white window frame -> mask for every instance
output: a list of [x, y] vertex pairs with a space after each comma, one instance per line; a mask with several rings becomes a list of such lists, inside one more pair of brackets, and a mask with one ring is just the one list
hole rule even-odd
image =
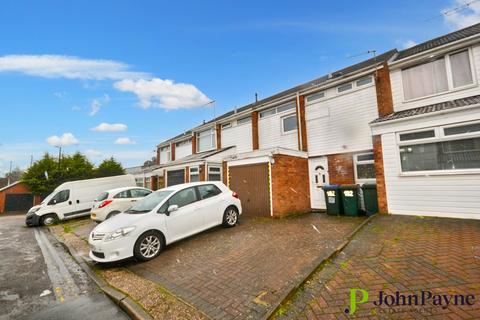
[[144, 186], [145, 188], [149, 188], [150, 190], [151, 186], [151, 177], [145, 177], [144, 180]]
[[[402, 71], [406, 69], [427, 63], [431, 62], [436, 59], [426, 61], [416, 64], [409, 66], [400, 70], [400, 78], [402, 94], [403, 103], [407, 103], [430, 98], [447, 94], [454, 92], [463, 90], [471, 88], [477, 86], [478, 82], [476, 77], [474, 57], [471, 46], [466, 48], [462, 48], [448, 53], [435, 58], [438, 60], [440, 58], [445, 60], [448, 89], [445, 91], [425, 96], [408, 99], [405, 98], [404, 86], [403, 83], [404, 81]], [[470, 66], [470, 70], [472, 74], [472, 82], [473, 83], [458, 87], [453, 87], [453, 78], [451, 68], [450, 60], [450, 56], [461, 52], [467, 50], [469, 58]]]
[[[209, 176], [210, 178], [210, 174], [220, 174], [220, 180], [217, 181], [223, 181], [222, 166], [220, 165], [208, 165], [207, 168], [207, 178], [206, 180], [210, 181]], [[212, 168], [219, 169], [219, 172], [211, 171]]]
[[[213, 150], [216, 148], [216, 130], [213, 128], [209, 128], [211, 129], [204, 130], [200, 132], [198, 132], [196, 137], [197, 141], [197, 147], [196, 145], [197, 151], [198, 152], [203, 152]], [[209, 148], [200, 151], [200, 135], [205, 132], [208, 132], [206, 131], [210, 131], [210, 141], [212, 144]], [[213, 140], [212, 138], [213, 135]]]
[[[277, 114], [283, 114], [289, 112], [293, 111], [291, 110], [296, 110], [296, 101], [291, 101], [289, 102], [283, 103], [273, 108], [267, 108], [263, 110], [259, 111], [259, 119], [264, 119], [273, 116]], [[287, 105], [291, 105], [290, 104], [295, 106], [293, 107], [283, 111], [280, 111], [277, 109]], [[261, 115], [266, 112], [272, 112], [272, 114], [270, 114], [263, 116]]]
[[[325, 90], [326, 91], [321, 91], [310, 94], [305, 97], [305, 104], [308, 105], [313, 104], [326, 99], [327, 97], [327, 91]], [[323, 96], [317, 98], [312, 100], [309, 100], [309, 97], [312, 97], [319, 94], [323, 94]]]
[[[192, 166], [194, 167], [189, 167], [189, 182], [193, 182], [192, 181], [191, 177], [196, 175], [197, 176], [199, 177], [198, 181], [200, 181], [200, 171], [199, 166]], [[194, 169], [194, 172], [192, 172], [192, 169]], [[196, 168], [196, 173], [195, 171]]]
[[[452, 141], [480, 137], [480, 132], [475, 132], [450, 135], [444, 135], [443, 129], [446, 128], [462, 126], [472, 124], [480, 123], [479, 119], [473, 121], [469, 121], [433, 127], [430, 127], [406, 131], [396, 132], [397, 147], [396, 148], [396, 156], [397, 166], [399, 169], [399, 176], [418, 176], [441, 175], [457, 175], [475, 173], [480, 173], [480, 168], [466, 169], [435, 170], [413, 171], [403, 171], [401, 164], [401, 159], [400, 148], [403, 146], [423, 144], [430, 143]], [[417, 139], [404, 141], [400, 141], [400, 134], [427, 131], [425, 130], [432, 129], [435, 131], [435, 137], [422, 139]]]
[[370, 160], [358, 160], [358, 156], [374, 154], [373, 149], [372, 151], [359, 153], [353, 156], [354, 160], [354, 169], [355, 181], [361, 183], [371, 182], [375, 182], [377, 178], [366, 179], [362, 178], [362, 179], [358, 177], [358, 173], [357, 166], [359, 164], [375, 164], [374, 159]]
[[[252, 119], [250, 114], [249, 116], [247, 116], [240, 118], [236, 120], [236, 125], [238, 126], [246, 124], [251, 123]], [[244, 121], [240, 123], [239, 122], [239, 121]], [[246, 119], [248, 120], [245, 120]]]
[[228, 123], [223, 123], [221, 126], [221, 128], [222, 130], [227, 129], [232, 127], [232, 123], [230, 122], [226, 122]]
[[[295, 133], [297, 133], [298, 129], [298, 118], [296, 113], [293, 113], [283, 116], [280, 118], [282, 131], [282, 135], [287, 135]], [[285, 131], [284, 124], [284, 119], [289, 118], [291, 117], [296, 117], [297, 119], [297, 128], [293, 130], [287, 131]]]

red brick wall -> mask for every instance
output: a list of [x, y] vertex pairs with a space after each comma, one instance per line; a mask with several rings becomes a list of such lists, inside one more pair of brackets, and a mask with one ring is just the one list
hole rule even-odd
[[202, 165], [199, 165], [199, 181], [206, 181], [205, 176], [205, 169], [206, 169], [204, 164], [200, 164]]
[[222, 179], [224, 184], [228, 186], [228, 169], [227, 162], [225, 161], [223, 161], [222, 166]]
[[377, 70], [377, 73], [375, 79], [378, 112], [380, 117], [393, 113], [393, 103], [391, 87], [389, 68], [387, 62], [384, 62], [382, 69]]
[[384, 167], [382, 146], [381, 135], [376, 135], [372, 137], [373, 141], [373, 147], [376, 175], [377, 192], [379, 211], [381, 213], [388, 213], [388, 206], [386, 188], [384, 172]]
[[329, 183], [334, 184], [354, 184], [355, 182], [354, 171], [353, 154], [349, 153], [343, 153], [345, 154], [328, 155], [328, 165], [329, 179]]
[[151, 176], [150, 183], [150, 189], [155, 191], [156, 189], [157, 191], [157, 185], [158, 187], [157, 181], [157, 177], [155, 176]]
[[259, 148], [259, 143], [258, 124], [258, 111], [254, 111], [251, 115], [252, 127], [252, 142], [253, 150], [258, 150]]
[[175, 155], [176, 143], [174, 142], [172, 143], [171, 144], [171, 148], [170, 146], [171, 152], [171, 161], [174, 161], [175, 159]]
[[307, 136], [306, 126], [305, 111], [305, 100], [304, 96], [300, 96], [299, 99], [299, 110], [297, 110], [297, 116], [299, 123], [300, 127], [297, 131], [298, 135], [298, 142], [299, 150], [304, 151], [308, 151]]
[[194, 132], [192, 135], [192, 154], [196, 154], [197, 152], [197, 133]]
[[284, 155], [274, 155], [274, 164], [272, 164], [272, 197], [273, 213], [274, 217], [279, 217], [288, 214], [306, 212], [311, 211], [310, 203], [309, 184], [308, 159]]
[[189, 166], [186, 166], [184, 172], [185, 176], [184, 180], [185, 178], [185, 183], [188, 183], [189, 181]]
[[[14, 185], [7, 189], [0, 192], [0, 213], [4, 213], [5, 209], [6, 194], [17, 193], [31, 193], [28, 189], [26, 185], [22, 183], [19, 183]], [[32, 206], [40, 203], [41, 202], [41, 198], [39, 196], [35, 196], [34, 199], [34, 204], [32, 204]]]
[[161, 164], [160, 163], [160, 147], [157, 147], [156, 162], [157, 165]]
[[216, 128], [216, 147], [217, 149], [221, 149], [221, 125], [219, 124], [217, 124], [215, 130]]

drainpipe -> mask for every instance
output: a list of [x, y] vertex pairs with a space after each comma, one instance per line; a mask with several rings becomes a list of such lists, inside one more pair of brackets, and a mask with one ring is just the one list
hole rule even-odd
[[302, 131], [301, 121], [300, 110], [300, 99], [299, 92], [297, 92], [296, 95], [297, 113], [297, 120], [299, 139], [300, 144], [299, 148], [302, 152], [303, 150]]

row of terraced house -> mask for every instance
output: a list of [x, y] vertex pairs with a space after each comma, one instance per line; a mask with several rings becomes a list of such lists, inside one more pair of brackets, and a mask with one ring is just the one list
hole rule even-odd
[[379, 210], [384, 213], [425, 215], [480, 219], [480, 23], [401, 51], [395, 49], [229, 112], [159, 144], [157, 148], [157, 165], [142, 169], [138, 174], [140, 184], [156, 189], [184, 182], [222, 180], [240, 195], [245, 214], [253, 216], [281, 216], [287, 214], [326, 208], [322, 186], [326, 184], [359, 184], [367, 182], [377, 182]]

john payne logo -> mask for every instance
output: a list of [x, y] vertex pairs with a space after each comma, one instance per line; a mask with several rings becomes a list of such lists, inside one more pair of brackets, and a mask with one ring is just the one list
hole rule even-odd
[[[430, 291], [422, 291], [416, 294], [403, 294], [398, 291], [394, 292], [394, 294], [388, 294], [383, 291], [379, 291], [377, 299], [373, 303], [376, 307], [385, 306], [389, 307], [410, 306], [422, 306], [431, 305], [445, 309], [451, 305], [460, 306], [472, 306], [475, 302], [476, 297], [472, 294], [456, 294], [452, 295], [448, 294], [434, 294]], [[344, 310], [347, 315], [354, 315], [358, 306], [369, 301], [369, 292], [360, 288], [350, 288], [350, 306]]]

